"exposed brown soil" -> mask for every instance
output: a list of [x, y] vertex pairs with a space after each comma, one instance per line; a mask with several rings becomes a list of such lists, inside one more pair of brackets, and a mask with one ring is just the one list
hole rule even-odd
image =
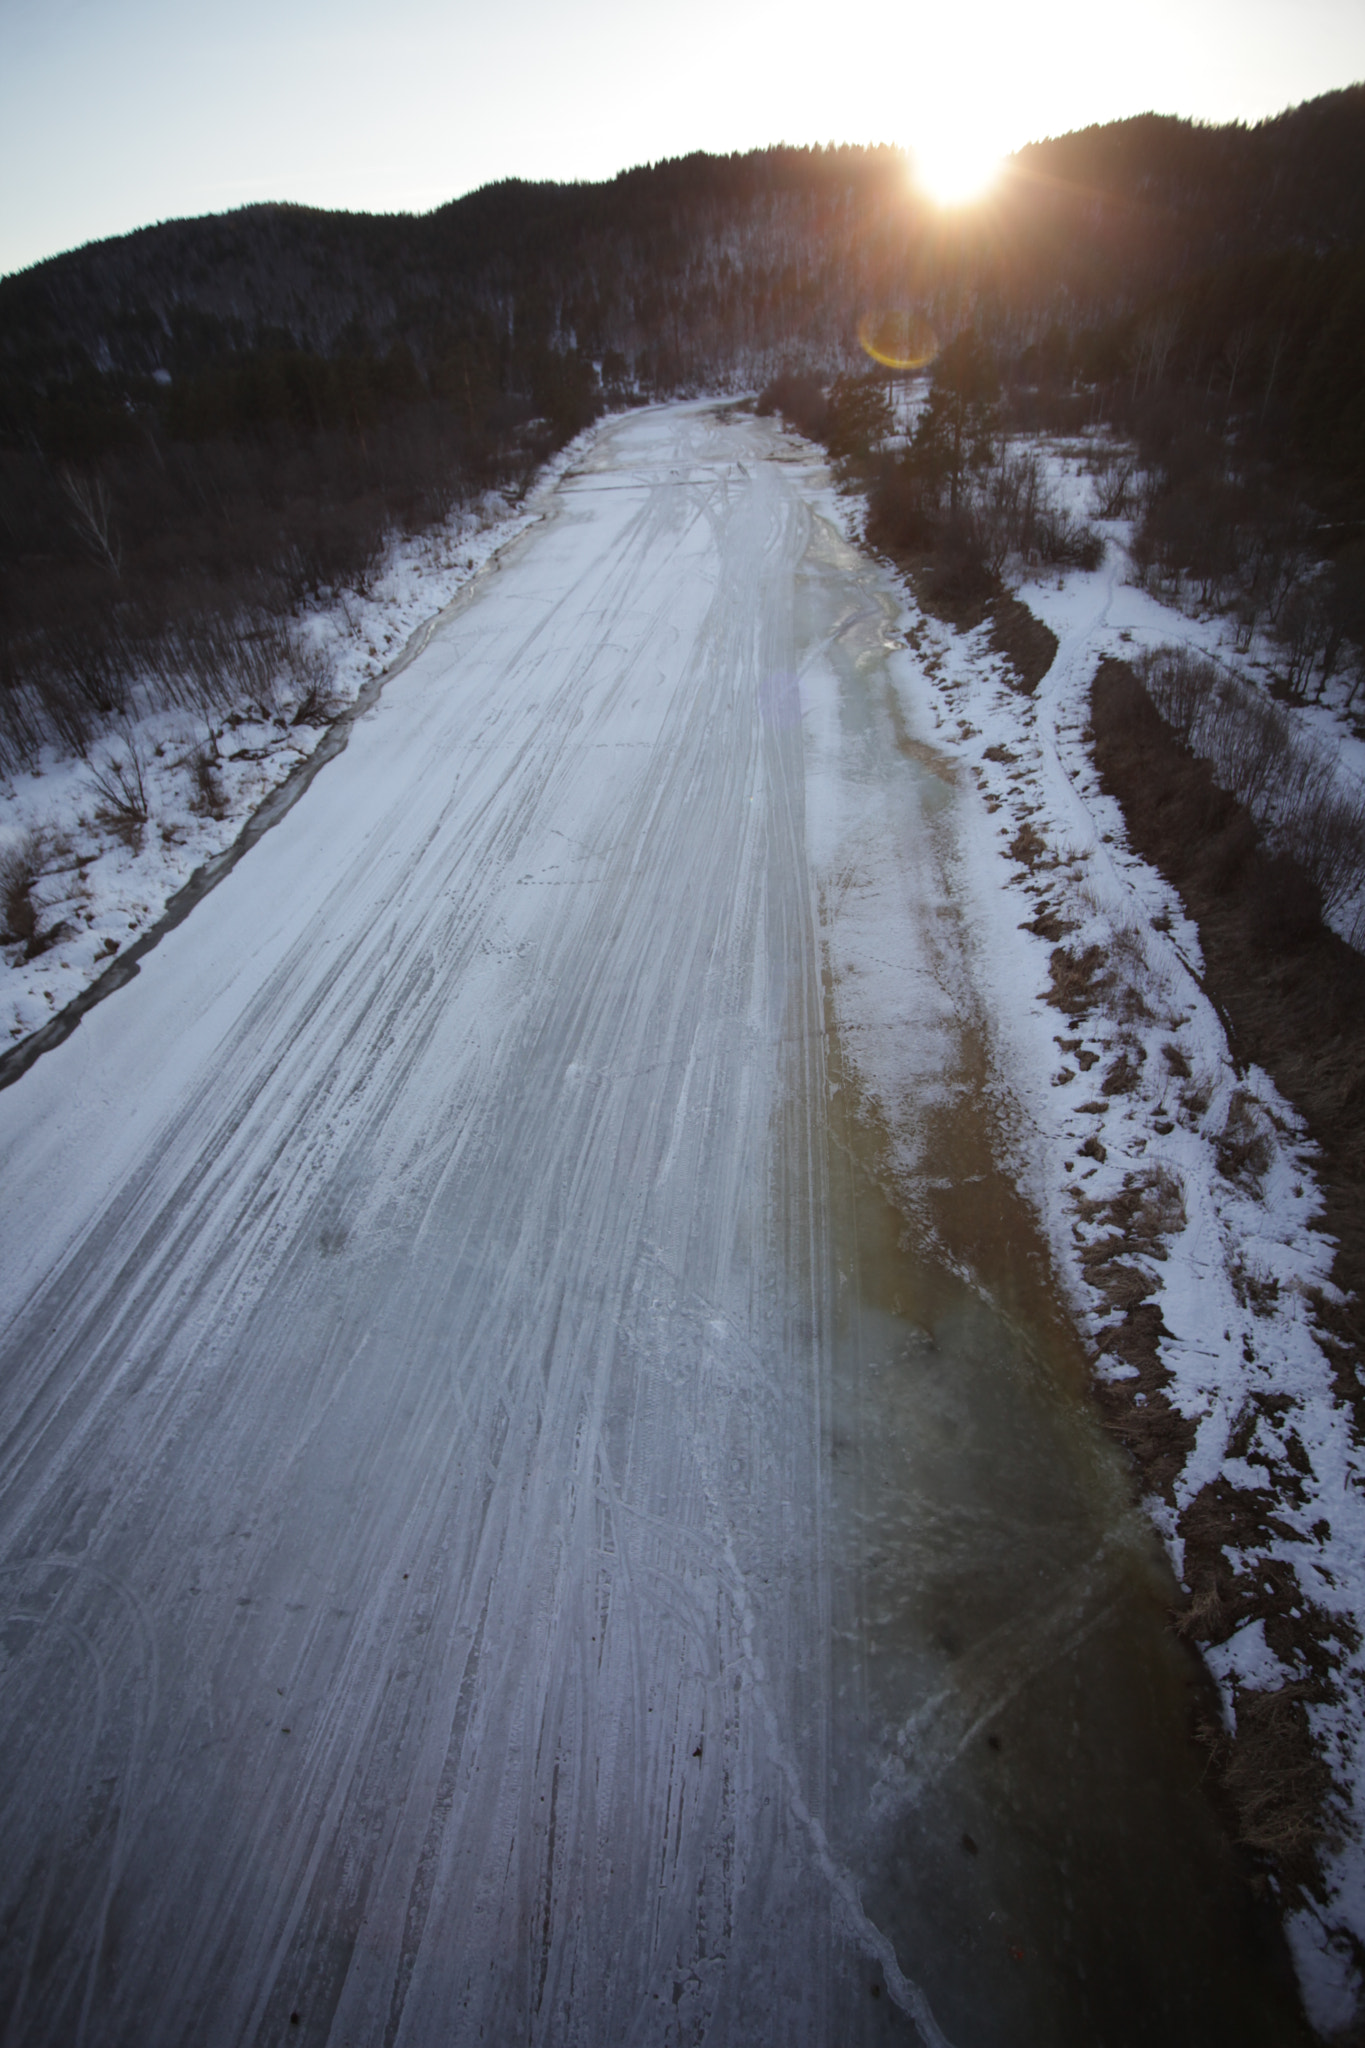
[[1023, 694], [1032, 695], [1052, 665], [1058, 649], [1058, 639], [1051, 629], [1014, 596], [1002, 592], [992, 602], [990, 636], [993, 647], [1010, 662], [1015, 676], [1015, 685]]
[[[1323, 925], [1313, 885], [1298, 867], [1266, 852], [1244, 807], [1214, 785], [1209, 769], [1175, 742], [1128, 664], [1104, 660], [1091, 693], [1094, 754], [1105, 790], [1121, 803], [1131, 845], [1176, 887], [1201, 934], [1206, 989], [1225, 1021], [1234, 1058], [1262, 1066], [1304, 1117], [1321, 1151], [1318, 1173], [1326, 1204], [1324, 1227], [1339, 1243], [1332, 1277], [1349, 1301], [1316, 1303], [1321, 1334], [1335, 1365], [1336, 1392], [1365, 1426], [1361, 1298], [1365, 1296], [1365, 962]], [[1239, 1691], [1235, 1740], [1213, 1722], [1203, 1731], [1246, 1844], [1276, 1866], [1289, 1884], [1318, 1889], [1317, 1861], [1331, 1787], [1327, 1766], [1314, 1751], [1305, 1707], [1333, 1695], [1335, 1658], [1353, 1630], [1308, 1600], [1291, 1566], [1263, 1554], [1267, 1541], [1297, 1534], [1276, 1512], [1277, 1503], [1301, 1500], [1306, 1455], [1291, 1429], [1284, 1463], [1267, 1468], [1270, 1490], [1250, 1492], [1219, 1478], [1201, 1490], [1180, 1518], [1191, 1599], [1176, 1623], [1184, 1635], [1211, 1645], [1259, 1617], [1272, 1650], [1298, 1662], [1306, 1677], [1273, 1693]], [[1113, 1293], [1122, 1318], [1105, 1334], [1104, 1349], [1137, 1369], [1137, 1377], [1102, 1383], [1098, 1394], [1109, 1425], [1128, 1447], [1148, 1486], [1167, 1495], [1188, 1449], [1190, 1425], [1167, 1401], [1158, 1351], [1161, 1314], [1151, 1299], [1125, 1300]], [[1266, 1139], [1248, 1097], [1236, 1094], [1217, 1145], [1224, 1176], [1253, 1184], [1266, 1165]], [[1105, 963], [1093, 948], [1078, 958], [1059, 948], [1052, 957], [1053, 1002], [1081, 1014], [1102, 989]], [[1094, 1284], [1119, 1283], [1133, 1228], [1116, 1215], [1113, 1241], [1086, 1253]], [[1251, 1458], [1260, 1411], [1248, 1408], [1233, 1452]], [[1260, 1403], [1282, 1424], [1291, 1404], [1272, 1395]], [[1166, 1060], [1177, 1080], [1185, 1063], [1173, 1047]], [[1186, 1091], [1185, 1107], [1197, 1115], [1207, 1106]], [[1117, 1088], [1125, 1078], [1112, 1068], [1103, 1085]]]
[[[1095, 679], [1091, 706], [1095, 757], [1105, 789], [1121, 802], [1131, 844], [1174, 884], [1199, 928], [1206, 966], [1205, 985], [1227, 1023], [1234, 1057], [1261, 1065], [1305, 1118], [1322, 1154], [1318, 1177], [1328, 1206], [1323, 1226], [1340, 1244], [1333, 1278], [1345, 1293], [1365, 1296], [1365, 960], [1323, 925], [1313, 884], [1294, 863], [1265, 853], [1246, 809], [1214, 785], [1209, 769], [1175, 743], [1128, 664], [1104, 660]], [[1360, 1371], [1365, 1324], [1358, 1304], [1342, 1310], [1319, 1305], [1335, 1346], [1339, 1393], [1355, 1410], [1358, 1427], [1365, 1427], [1365, 1384]], [[1254, 1165], [1255, 1132], [1241, 1129], [1235, 1114], [1222, 1140], [1220, 1164], [1225, 1172]]]
[[1055, 633], [1024, 604], [992, 579], [954, 574], [954, 562], [931, 553], [909, 551], [890, 543], [884, 534], [869, 532], [869, 539], [905, 574], [921, 611], [965, 633], [988, 621], [990, 644], [1011, 668], [1015, 688], [1025, 695], [1032, 695], [1051, 666], [1059, 646]]

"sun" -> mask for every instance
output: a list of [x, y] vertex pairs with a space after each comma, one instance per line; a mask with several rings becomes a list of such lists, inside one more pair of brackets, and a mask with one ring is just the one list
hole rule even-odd
[[1003, 159], [989, 145], [959, 128], [922, 139], [911, 151], [912, 176], [917, 187], [941, 207], [952, 208], [966, 205], [984, 196], [999, 176]]

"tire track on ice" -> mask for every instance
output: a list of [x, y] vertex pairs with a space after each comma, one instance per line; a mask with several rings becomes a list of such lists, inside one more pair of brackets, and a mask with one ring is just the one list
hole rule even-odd
[[[872, 1953], [927, 2040], [940, 2038], [827, 1847], [829, 1618], [820, 1511], [827, 1264], [821, 1216], [823, 1058], [818, 933], [805, 856], [802, 736], [768, 679], [801, 671], [793, 587], [812, 527], [786, 471], [761, 459], [767, 428], [672, 415], [628, 422], [599, 441], [602, 468], [645, 449], [628, 489], [576, 494], [573, 479], [491, 586], [439, 632], [300, 805], [80, 1033], [4, 1096], [3, 1157], [35, 1195], [31, 1268], [7, 1286], [0, 1556], [78, 1554], [136, 1589], [152, 1617], [163, 1682], [147, 1722], [157, 1782], [130, 1796], [117, 1879], [119, 1983], [90, 2006], [90, 2044], [274, 2039], [297, 2009], [304, 2041], [767, 2042], [825, 2048], [855, 1954]], [[100, 1150], [97, 1192], [60, 1193], [62, 1089]], [[31, 2041], [65, 2043], [59, 1990], [33, 1978]], [[665, 474], [680, 439], [685, 476], [731, 462], [743, 435], [750, 474], [701, 489]], [[73, 1910], [62, 1951], [100, 1960], [100, 1926]], [[20, 1833], [45, 1841], [47, 1779], [24, 1790]], [[148, 1091], [145, 1110], [120, 1108], [116, 1088]]]

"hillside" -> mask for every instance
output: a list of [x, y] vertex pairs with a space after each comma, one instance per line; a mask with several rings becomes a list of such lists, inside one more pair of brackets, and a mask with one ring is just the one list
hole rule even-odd
[[1037, 143], [1016, 155], [994, 200], [965, 220], [941, 219], [911, 192], [902, 155], [891, 149], [774, 149], [721, 159], [699, 155], [626, 172], [604, 185], [495, 184], [421, 217], [336, 214], [290, 205], [257, 205], [223, 216], [167, 223], [59, 256], [0, 282], [0, 361], [7, 432], [70, 385], [134, 384], [159, 372], [180, 380], [245, 352], [288, 349], [329, 357], [408, 349], [433, 390], [471, 369], [527, 389], [537, 349], [624, 356], [630, 379], [654, 390], [760, 370], [772, 355], [852, 356], [862, 312], [908, 299], [951, 328], [968, 314], [1008, 345], [1023, 346], [1047, 325], [1105, 326], [1199, 273], [1278, 249], [1317, 259], [1365, 242], [1365, 87], [1351, 87], [1255, 127], [1208, 127], [1153, 114]]

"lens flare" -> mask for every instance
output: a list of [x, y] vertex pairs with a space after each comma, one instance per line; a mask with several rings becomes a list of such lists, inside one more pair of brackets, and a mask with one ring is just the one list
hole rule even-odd
[[859, 323], [858, 336], [860, 344], [867, 355], [882, 366], [896, 370], [914, 370], [924, 368], [938, 354], [938, 339], [931, 326], [922, 316], [905, 311], [882, 310], [866, 314]]

